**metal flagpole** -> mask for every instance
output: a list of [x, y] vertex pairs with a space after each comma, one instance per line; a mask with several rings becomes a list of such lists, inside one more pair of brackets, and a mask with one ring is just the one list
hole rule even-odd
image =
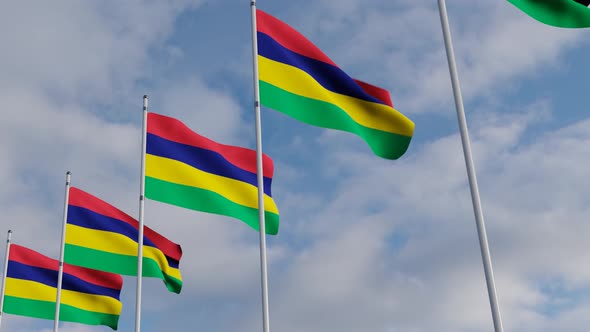
[[140, 173], [141, 173], [140, 184], [139, 209], [139, 219], [138, 242], [137, 284], [136, 299], [136, 311], [135, 332], [140, 332], [141, 310], [142, 277], [143, 250], [144, 226], [144, 205], [145, 199], [144, 195], [145, 179], [145, 163], [146, 141], [146, 133], [148, 101], [148, 95], [143, 95], [143, 111], [142, 134], [142, 145]]
[[263, 332], [269, 332], [268, 284], [267, 273], [266, 239], [264, 205], [263, 173], [262, 150], [261, 120], [260, 107], [259, 76], [258, 70], [257, 47], [257, 32], [256, 9], [256, 0], [251, 0], [250, 5], [251, 9], [252, 37], [253, 78], [254, 82], [254, 96], [256, 143], [257, 173], [258, 195], [259, 223], [260, 258], [261, 272], [262, 303], [263, 307]]
[[503, 332], [503, 328], [496, 291], [491, 259], [479, 193], [474, 164], [472, 159], [472, 155], [462, 97], [454, 54], [445, 1], [443, 0], [438, 0], [438, 3], [443, 34], [454, 96], [461, 138], [472, 200], [484, 269], [495, 332]]
[[6, 249], [5, 256], [3, 275], [2, 280], [2, 284], [0, 292], [0, 328], [1, 326], [3, 312], [3, 308], [5, 291], [6, 284], [7, 272], [9, 257], [12, 231], [8, 230]]
[[67, 209], [68, 205], [70, 184], [71, 176], [71, 172], [67, 170], [66, 174], [65, 195], [64, 202], [63, 219], [61, 241], [60, 254], [57, 285], [56, 304], [54, 320], [54, 327], [53, 331], [56, 332], [58, 331], [59, 320], [60, 310], [60, 303], [62, 286], [63, 272], [65, 239], [67, 219]]

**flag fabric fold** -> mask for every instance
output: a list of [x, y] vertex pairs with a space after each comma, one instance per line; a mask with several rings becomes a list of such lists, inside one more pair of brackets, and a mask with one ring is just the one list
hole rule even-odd
[[[137, 276], [138, 233], [139, 227], [138, 221], [115, 207], [75, 187], [71, 187], [69, 196], [64, 261], [71, 264], [124, 275]], [[180, 293], [182, 286], [182, 279], [179, 267], [182, 251], [181, 247], [148, 227], [144, 225], [143, 258], [142, 276], [159, 278], [163, 280], [169, 291], [176, 293]]]
[[548, 25], [565, 28], [585, 28], [590, 27], [590, 8], [587, 7], [590, 5], [590, 0], [547, 0], [543, 1], [539, 0], [507, 0], [512, 4], [533, 18]]
[[[9, 256], [4, 303], [4, 313], [53, 320], [55, 315], [59, 262], [30, 249], [12, 243]], [[75, 322], [90, 325], [106, 325], [116, 331], [122, 307], [120, 296], [123, 281], [120, 275], [64, 264], [60, 305], [60, 321]]]
[[343, 71], [317, 47], [289, 25], [262, 11], [257, 9], [257, 29], [260, 96], [262, 105], [286, 114], [300, 121], [316, 126], [349, 132], [360, 136], [370, 147], [375, 154], [386, 159], [396, 159], [402, 156], [409, 146], [414, 130], [414, 123], [402, 114], [393, 108], [389, 94], [386, 90], [354, 79]]
[[[256, 151], [240, 147], [220, 144], [196, 133], [177, 119], [153, 113], [148, 113], [146, 153], [146, 173], [145, 196], [150, 199], [190, 209], [237, 218], [258, 231], [259, 229]], [[271, 192], [271, 186], [274, 169], [272, 159], [263, 154], [263, 178], [266, 234], [277, 234], [279, 226], [279, 213]]]

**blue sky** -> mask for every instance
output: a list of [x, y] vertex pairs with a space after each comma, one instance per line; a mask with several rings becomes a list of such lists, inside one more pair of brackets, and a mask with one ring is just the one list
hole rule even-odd
[[[390, 89], [395, 107], [416, 122], [416, 133], [407, 153], [396, 162], [376, 158], [362, 140], [353, 135], [307, 126], [269, 109], [263, 109], [263, 147], [276, 163], [273, 193], [281, 213], [280, 235], [268, 238], [271, 330], [286, 332], [369, 332], [468, 332], [491, 331], [492, 325], [436, 2], [405, 0], [307, 0], [284, 2], [260, 0], [258, 6], [300, 30], [352, 76]], [[0, 7], [0, 99], [3, 105], [0, 126], [0, 231], [13, 230], [15, 243], [58, 257], [65, 171], [72, 170], [72, 184], [98, 196], [137, 216], [142, 95], [150, 95], [150, 111], [177, 117], [195, 130], [219, 142], [254, 148], [250, 16], [248, 0], [195, 0], [149, 1], [119, 1], [1, 2]], [[448, 8], [505, 330], [527, 332], [586, 332], [590, 307], [589, 226], [590, 130], [586, 91], [590, 78], [588, 30], [565, 30], [545, 26], [521, 13], [506, 1], [449, 1]], [[145, 223], [183, 246], [184, 289], [180, 295], [168, 293], [160, 280], [144, 279], [143, 331], [261, 331], [258, 235], [239, 221], [147, 201]], [[133, 330], [135, 279], [125, 276], [120, 331]], [[51, 330], [52, 322], [7, 315], [3, 321], [5, 331], [27, 332]], [[61, 332], [108, 331], [105, 327], [62, 324]]]

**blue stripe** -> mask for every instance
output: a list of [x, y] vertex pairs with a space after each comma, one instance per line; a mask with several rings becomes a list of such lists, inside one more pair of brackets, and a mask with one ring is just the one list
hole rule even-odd
[[[70, 224], [90, 229], [116, 233], [127, 237], [137, 243], [138, 233], [138, 229], [127, 223], [121, 220], [102, 215], [91, 210], [73, 205], [68, 205], [68, 213], [67, 222]], [[163, 253], [167, 260], [169, 266], [175, 268], [179, 268], [179, 262]], [[144, 236], [144, 245], [153, 247], [159, 249], [150, 239]]]
[[267, 34], [261, 32], [257, 32], [258, 40], [258, 54], [269, 59], [298, 68], [311, 76], [321, 85], [328, 90], [333, 92], [367, 101], [373, 102], [386, 105], [385, 103], [368, 94], [347, 74], [339, 68], [335, 66], [294, 52], [284, 47]]
[[[214, 151], [172, 141], [150, 133], [147, 136], [146, 153], [157, 156], [176, 160], [191, 166], [205, 172], [251, 184], [253, 186], [257, 187], [257, 175], [236, 166], [227, 160], [220, 154]], [[264, 191], [267, 196], [272, 197], [271, 190], [272, 179], [264, 176]]]
[[[32, 266], [14, 261], [8, 261], [7, 277], [17, 279], [33, 281], [52, 287], [57, 288], [58, 271], [49, 269]], [[62, 280], [62, 289], [83, 293], [106, 296], [119, 300], [120, 293], [120, 289], [114, 289], [90, 283], [70, 274], [64, 272]]]

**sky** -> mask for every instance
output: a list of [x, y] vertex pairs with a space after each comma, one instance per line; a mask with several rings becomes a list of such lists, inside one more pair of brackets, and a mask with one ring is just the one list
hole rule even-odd
[[[352, 76], [389, 89], [396, 108], [415, 122], [415, 134], [407, 153], [397, 161], [378, 159], [361, 139], [351, 134], [309, 126], [269, 109], [262, 108], [263, 149], [276, 162], [272, 193], [282, 216], [279, 235], [267, 237], [271, 331], [287, 332], [484, 332], [493, 328], [436, 1], [392, 0], [303, 0], [292, 2], [259, 0], [257, 6], [301, 31]], [[149, 111], [176, 117], [198, 132], [221, 143], [255, 148], [249, 0], [26, 1], [0, 1], [0, 212], [0, 235], [12, 228], [14, 242], [56, 258], [59, 253], [66, 170], [72, 171], [72, 184], [107, 201], [137, 217], [140, 173], [142, 95], [150, 95]], [[590, 85], [589, 30], [571, 30], [548, 27], [528, 17], [504, 0], [453, 0], [447, 5], [504, 327], [507, 332], [584, 332], [590, 323], [590, 223], [590, 166], [590, 126], [586, 91]], [[184, 209], [147, 200], [144, 223], [182, 246], [183, 293], [169, 293], [159, 279], [143, 279], [142, 331], [262, 331], [258, 234], [238, 220]], [[133, 331], [135, 304], [135, 278], [124, 277], [119, 331]], [[6, 314], [2, 331], [49, 332], [54, 322]], [[62, 332], [99, 332], [110, 328], [63, 323]]]

